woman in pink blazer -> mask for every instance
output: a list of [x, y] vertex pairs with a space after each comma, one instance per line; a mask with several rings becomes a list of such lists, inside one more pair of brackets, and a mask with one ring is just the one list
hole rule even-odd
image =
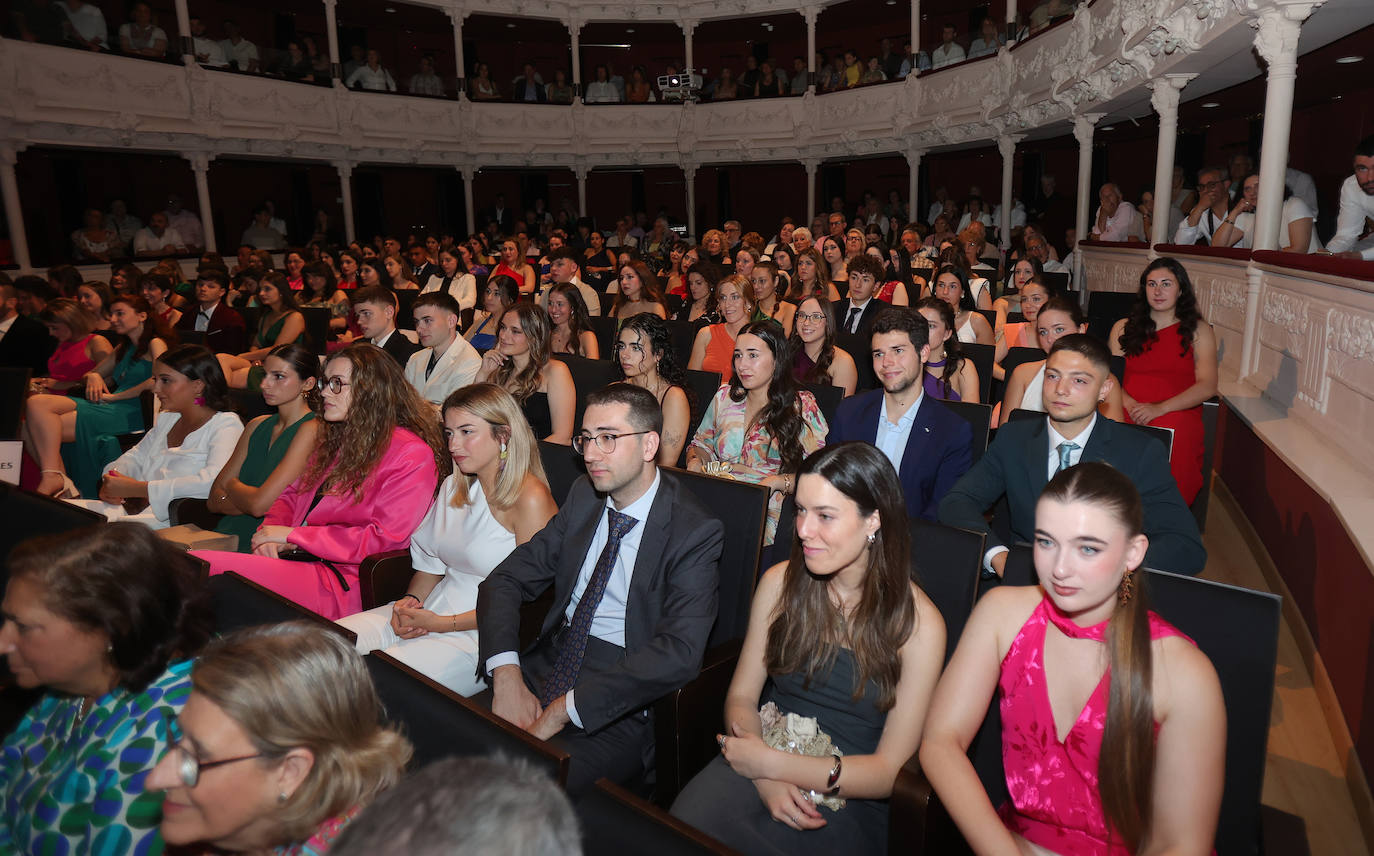
[[432, 409], [405, 379], [397, 362], [371, 343], [355, 343], [338, 351], [325, 366], [317, 412], [320, 419], [319, 444], [304, 474], [281, 494], [252, 538], [253, 554], [200, 550], [194, 554], [211, 562], [211, 575], [233, 570], [331, 619], [361, 611], [357, 566], [372, 553], [408, 548], [411, 534], [426, 514], [439, 484], [451, 470], [451, 460]]

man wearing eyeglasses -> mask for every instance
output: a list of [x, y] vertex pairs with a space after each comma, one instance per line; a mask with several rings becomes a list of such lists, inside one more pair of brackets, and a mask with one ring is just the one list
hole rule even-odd
[[1209, 166], [1198, 173], [1198, 201], [1187, 217], [1180, 222], [1175, 233], [1174, 243], [1181, 245], [1210, 245], [1213, 234], [1227, 219], [1229, 212], [1229, 200], [1225, 175], [1221, 169]]
[[[538, 738], [552, 741], [572, 755], [567, 790], [575, 796], [603, 776], [622, 784], [639, 780], [652, 768], [654, 753], [652, 703], [697, 676], [717, 609], [719, 560], [723, 543], [723, 525], [672, 475], [655, 465], [663, 417], [655, 396], [629, 384], [616, 384], [588, 395], [582, 432], [572, 440], [588, 471], [574, 484], [556, 516], [528, 542], [519, 546], [480, 584], [476, 609], [480, 674], [490, 679], [492, 711]], [[519, 608], [553, 586], [553, 603], [535, 643], [522, 650], [519, 643]]]

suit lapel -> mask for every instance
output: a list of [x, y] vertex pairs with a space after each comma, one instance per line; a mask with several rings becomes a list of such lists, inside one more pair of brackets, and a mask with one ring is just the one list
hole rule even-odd
[[550, 631], [560, 623], [566, 613], [594, 534], [606, 506], [604, 498], [592, 491], [592, 508], [582, 513], [579, 520], [573, 522], [562, 555], [563, 576], [561, 580], [556, 580], [556, 601], [545, 622], [545, 632]]
[[861, 439], [871, 445], [876, 445], [879, 422], [882, 418], [882, 392], [878, 391], [873, 394], [867, 394], [867, 399], [860, 414], [860, 425], [862, 432]]
[[923, 395], [914, 418], [902, 459], [899, 477], [905, 488], [909, 478], [913, 478], [920, 465], [921, 457], [925, 453], [927, 443], [930, 438], [931, 408], [928, 404], [929, 396]]
[[646, 618], [647, 613], [637, 608], [640, 603], [649, 601], [649, 596], [659, 584], [658, 577], [662, 567], [661, 560], [665, 554], [669, 536], [672, 510], [676, 503], [677, 484], [660, 473], [660, 486], [644, 526], [628, 593], [626, 605], [625, 640], [627, 649], [631, 649], [640, 640], [638, 619]]
[[1031, 431], [1022, 456], [1033, 495], [1038, 497], [1048, 483], [1048, 431], [1046, 419], [1040, 419], [1035, 429]]
[[1112, 437], [1112, 433], [1115, 423], [1099, 414], [1093, 430], [1079, 460], [1084, 461], [1108, 461], [1109, 449]]

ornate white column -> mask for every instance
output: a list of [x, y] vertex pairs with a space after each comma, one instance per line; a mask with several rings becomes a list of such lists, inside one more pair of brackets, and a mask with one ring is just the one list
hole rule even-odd
[[[923, 149], [910, 148], [904, 154], [909, 167], [908, 194], [908, 222], [915, 222], [922, 219], [918, 210], [918, 190], [919, 168], [924, 153]], [[889, 236], [889, 242], [892, 243], [892, 236]]]
[[[807, 220], [805, 224], [808, 230], [816, 215], [816, 178], [820, 160], [815, 158], [809, 158], [803, 160], [807, 176]], [[821, 236], [813, 236], [814, 239]]]
[[468, 11], [461, 7], [451, 7], [445, 10], [451, 22], [454, 36], [456, 71], [456, 86], [459, 100], [466, 100], [466, 72], [463, 42], [463, 24]]
[[475, 211], [473, 182], [478, 169], [472, 165], [463, 165], [458, 167], [463, 180], [463, 191], [467, 229], [470, 235], [478, 231], [476, 222]]
[[356, 237], [356, 231], [354, 211], [354, 203], [351, 182], [354, 164], [350, 161], [339, 160], [331, 162], [338, 172], [340, 180], [344, 222], [344, 239], [345, 243]]
[[911, 4], [910, 13], [910, 37], [912, 41], [912, 73], [917, 73], [916, 60], [921, 49], [920, 35], [921, 25], [921, 17], [920, 0], [910, 0]]
[[686, 217], [688, 236], [697, 239], [696, 222], [696, 203], [695, 178], [697, 171], [697, 165], [691, 161], [684, 161], [682, 166], [685, 182], [687, 212]]
[[183, 63], [189, 66], [195, 64], [195, 57], [189, 25], [189, 14], [187, 0], [174, 0], [174, 7], [177, 21], [179, 53], [182, 57]]
[[1023, 139], [1025, 135], [1011, 135], [1003, 134], [998, 137], [998, 148], [1002, 159], [1001, 204], [1001, 216], [998, 224], [999, 234], [999, 247], [1004, 255], [1010, 248], [1010, 221], [1013, 204], [1013, 173], [1016, 144]]
[[685, 68], [696, 72], [696, 68], [694, 64], [694, 30], [699, 22], [697, 20], [688, 18], [680, 21], [680, 25], [683, 31], [684, 37], [684, 45], [685, 51], [684, 56]]
[[0, 192], [3, 196], [3, 201], [14, 260], [21, 270], [27, 272], [31, 270], [31, 262], [15, 170], [17, 155], [25, 146], [21, 144], [6, 143], [0, 146]]
[[579, 159], [573, 168], [577, 184], [578, 206], [579, 217], [587, 217], [587, 178], [591, 168], [584, 162]]
[[182, 152], [181, 156], [188, 161], [193, 171], [197, 192], [197, 197], [205, 244], [205, 251], [210, 252], [217, 252], [217, 243], [215, 234], [208, 182], [208, 167], [214, 155], [204, 152]]
[[342, 69], [340, 56], [336, 12], [337, 0], [324, 0], [326, 27], [331, 79], [339, 81], [342, 77]]
[[1181, 91], [1197, 74], [1168, 74], [1147, 84], [1152, 90], [1151, 103], [1159, 117], [1159, 124], [1154, 192], [1154, 215], [1151, 233], [1147, 238], [1153, 244], [1172, 242], [1172, 235], [1168, 234], [1169, 211], [1174, 202], [1171, 198], [1177, 131], [1178, 108]]
[[570, 34], [572, 70], [572, 80], [574, 91], [575, 100], [581, 100], [583, 95], [581, 59], [580, 54], [580, 33], [581, 21], [575, 16], [570, 16], [567, 22]]
[[807, 56], [808, 78], [808, 90], [815, 92], [818, 68], [816, 66], [816, 23], [820, 11], [819, 7], [809, 6], [801, 10], [805, 20], [807, 29]]
[[[1079, 152], [1077, 198], [1075, 229], [1079, 241], [1088, 238], [1089, 211], [1092, 174], [1092, 149], [1095, 124], [1106, 114], [1102, 113], [1090, 113], [1076, 116], [1074, 122], [1074, 135], [1079, 144]], [[1075, 269], [1072, 273], [1074, 287], [1080, 291], [1080, 298], [1086, 306], [1087, 290], [1083, 275], [1083, 252], [1075, 251]]]

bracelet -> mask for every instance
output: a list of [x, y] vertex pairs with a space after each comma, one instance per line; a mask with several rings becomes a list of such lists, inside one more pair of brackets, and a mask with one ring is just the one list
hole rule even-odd
[[418, 607], [423, 607], [423, 601], [417, 596], [412, 593], [406, 592], [408, 593], [403, 594], [400, 600], [407, 598], [410, 598], [416, 601]]
[[842, 768], [842, 756], [837, 753], [832, 753], [835, 762], [828, 776], [826, 786], [827, 790], [825, 795], [830, 796], [837, 795], [840, 789], [838, 783]]
[[454, 614], [452, 617], [452, 628], [453, 632], [458, 632], [458, 614]]

